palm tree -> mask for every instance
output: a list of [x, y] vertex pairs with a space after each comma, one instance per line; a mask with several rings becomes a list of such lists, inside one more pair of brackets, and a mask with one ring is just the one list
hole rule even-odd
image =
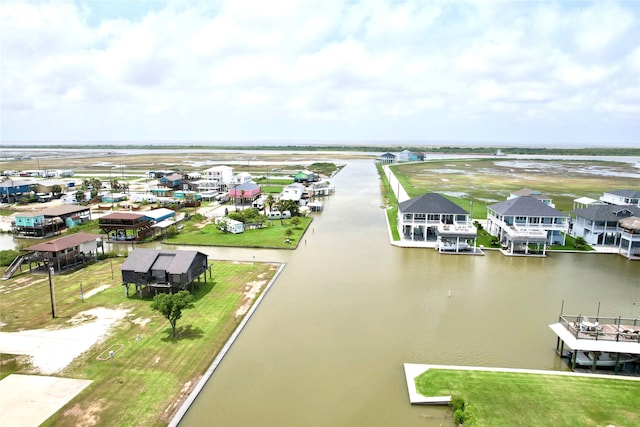
[[241, 193], [241, 202], [242, 208], [244, 211], [244, 200], [245, 190], [241, 190], [240, 195]]
[[265, 201], [267, 206], [268, 206], [270, 212], [272, 209], [273, 204], [274, 206], [275, 200], [275, 199], [272, 194], [269, 194], [266, 199]]

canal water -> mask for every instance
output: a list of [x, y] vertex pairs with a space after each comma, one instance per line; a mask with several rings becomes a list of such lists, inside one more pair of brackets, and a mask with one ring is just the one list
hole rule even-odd
[[353, 160], [332, 180], [337, 194], [325, 199], [325, 209], [317, 215], [296, 251], [254, 250], [227, 248], [198, 248], [216, 259], [279, 261], [288, 265], [181, 422], [180, 426], [390, 426], [438, 426], [446, 422], [446, 408], [409, 405], [403, 369], [403, 362], [519, 368], [568, 370], [555, 353], [556, 337], [547, 326], [557, 321], [563, 300], [565, 314], [595, 314], [599, 304], [601, 316], [640, 317], [640, 263], [629, 261], [619, 255], [550, 253], [546, 258], [511, 258], [492, 251], [483, 256], [441, 255], [431, 249], [404, 249], [390, 245], [376, 169], [371, 160]]

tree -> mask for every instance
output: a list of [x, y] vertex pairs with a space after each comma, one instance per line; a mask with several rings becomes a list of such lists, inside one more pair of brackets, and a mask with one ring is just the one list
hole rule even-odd
[[272, 209], [273, 204], [274, 206], [275, 200], [275, 199], [272, 194], [269, 194], [266, 199], [265, 201], [267, 206], [268, 206], [270, 212]]
[[54, 197], [62, 193], [62, 187], [58, 184], [56, 184], [51, 187], [51, 191], [54, 196]]
[[163, 316], [169, 320], [172, 328], [172, 337], [176, 338], [176, 323], [182, 316], [182, 311], [185, 309], [193, 308], [194, 297], [189, 291], [183, 290], [173, 294], [159, 294], [155, 296], [151, 308], [154, 310], [160, 312]]
[[85, 202], [85, 193], [83, 190], [79, 190], [75, 192], [75, 197], [78, 204], [81, 204]]

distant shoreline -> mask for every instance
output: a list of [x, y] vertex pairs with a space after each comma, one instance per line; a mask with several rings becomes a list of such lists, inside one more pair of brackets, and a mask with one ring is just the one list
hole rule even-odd
[[335, 151], [368, 152], [399, 152], [405, 150], [428, 153], [491, 155], [496, 155], [498, 149], [505, 155], [517, 154], [522, 155], [564, 155], [587, 156], [640, 156], [640, 148], [623, 147], [555, 148], [504, 146], [498, 145], [494, 146], [444, 145], [440, 146], [428, 145], [345, 145], [337, 144], [301, 145], [235, 145], [193, 144], [185, 142], [181, 144], [173, 143], [135, 143], [111, 144], [103, 143], [59, 144], [52, 143], [31, 143], [21, 144], [15, 143], [3, 144], [3, 149], [102, 149], [109, 150], [118, 149], [155, 150], [159, 149], [168, 150], [201, 150], [206, 149], [227, 150], [280, 151]]

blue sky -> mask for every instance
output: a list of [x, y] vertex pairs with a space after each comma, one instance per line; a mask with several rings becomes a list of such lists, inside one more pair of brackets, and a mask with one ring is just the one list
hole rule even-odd
[[330, 0], [136, 1], [29, 1], [3, 0], [0, 4], [0, 135], [3, 141], [327, 141], [401, 141], [553, 146], [564, 145], [640, 146], [640, 1], [334, 1]]

